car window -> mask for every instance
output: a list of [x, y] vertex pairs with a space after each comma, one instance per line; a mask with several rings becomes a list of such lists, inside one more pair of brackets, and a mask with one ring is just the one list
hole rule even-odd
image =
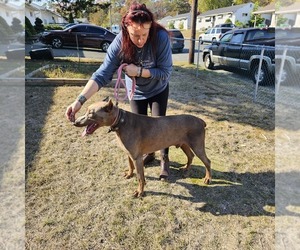
[[209, 29], [204, 33], [206, 34], [210, 34], [212, 30], [210, 29]]
[[174, 38], [178, 38], [183, 39], [184, 38], [182, 34], [179, 30], [169, 30], [170, 36]]
[[233, 35], [230, 42], [233, 43], [240, 43], [244, 40], [242, 40], [244, 34], [242, 33], [237, 33], [233, 34]]
[[220, 40], [220, 42], [229, 42], [231, 40], [232, 34], [233, 33], [228, 33], [230, 34], [225, 34]]
[[275, 37], [275, 29], [266, 29], [268, 30], [264, 30], [264, 34], [265, 38], [270, 39], [274, 39]]
[[106, 31], [100, 28], [94, 27], [88, 27], [87, 32], [90, 33], [96, 33], [102, 35], [104, 35], [105, 32]]
[[221, 29], [221, 33], [227, 33], [225, 32], [232, 30], [230, 29]]
[[246, 41], [250, 41], [264, 39], [274, 39], [275, 37], [275, 31], [273, 29], [269, 29], [267, 30], [257, 30], [249, 31], [245, 40]]
[[69, 29], [73, 32], [86, 32], [87, 30], [87, 26], [79, 26], [77, 27], [76, 27]]
[[216, 33], [221, 33], [221, 29], [216, 29]]

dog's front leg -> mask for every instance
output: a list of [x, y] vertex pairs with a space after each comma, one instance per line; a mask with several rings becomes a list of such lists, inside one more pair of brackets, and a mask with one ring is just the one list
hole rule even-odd
[[140, 197], [144, 196], [144, 192], [145, 180], [144, 174], [143, 157], [141, 156], [140, 155], [137, 159], [133, 160], [133, 162], [137, 172], [138, 186], [137, 190], [134, 192], [134, 196], [136, 197]]
[[125, 172], [125, 178], [128, 179], [132, 177], [133, 177], [134, 165], [132, 160], [130, 156], [128, 156], [128, 163], [129, 163], [128, 167], [128, 171]]

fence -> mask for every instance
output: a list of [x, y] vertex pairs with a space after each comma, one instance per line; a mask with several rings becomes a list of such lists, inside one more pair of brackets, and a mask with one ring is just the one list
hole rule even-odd
[[[228, 68], [225, 63], [226, 68], [222, 67], [222, 69], [231, 70], [232, 73], [242, 80], [247, 88], [242, 88], [236, 84], [228, 85], [229, 91], [241, 94], [248, 98], [252, 98], [256, 102], [264, 104], [274, 108], [275, 104], [275, 89], [274, 85], [275, 79], [274, 73], [270, 74], [265, 71], [266, 67], [270, 68], [272, 63], [272, 67], [275, 68], [274, 62], [269, 62], [268, 57], [274, 58], [274, 53], [275, 49], [274, 47], [247, 45], [248, 49], [240, 56], [238, 60], [230, 62], [241, 65], [234, 65], [243, 69], [241, 70], [236, 68]], [[198, 78], [199, 74], [199, 68], [204, 67], [203, 62], [203, 50], [206, 45], [201, 45], [198, 40], [194, 40], [195, 46], [195, 51], [194, 58], [197, 66], [196, 75]], [[247, 62], [246, 58], [250, 58], [255, 59], [256, 78], [259, 75], [263, 75], [268, 77], [265, 86], [256, 81], [256, 84], [252, 84], [253, 79], [255, 74], [253, 74], [254, 68], [249, 68], [249, 63], [247, 67]], [[188, 43], [192, 41], [191, 39], [185, 39], [185, 46], [184, 53], [177, 54], [173, 53], [173, 61], [176, 62], [176, 58], [180, 58], [180, 61], [186, 60], [187, 63], [188, 61]], [[77, 56], [80, 63], [81, 56], [88, 57], [84, 54], [92, 53], [90, 49], [83, 52], [77, 45], [77, 50], [70, 50], [71, 56]], [[54, 56], [60, 57], [62, 50], [54, 50]], [[105, 56], [105, 53], [97, 53], [96, 59], [100, 59]], [[236, 48], [234, 53], [237, 53], [237, 46]], [[273, 53], [273, 56], [268, 54]], [[175, 40], [179, 38], [174, 38]]]
[[[210, 54], [210, 57], [215, 56], [214, 61], [218, 63], [220, 67], [214, 67], [216, 63], [212, 62], [211, 57], [209, 62], [205, 62], [206, 60], [204, 54], [209, 53], [205, 48], [205, 44], [201, 49], [200, 41], [194, 39], [197, 65], [196, 77], [199, 77], [199, 67], [205, 67], [211, 69], [224, 69], [236, 73], [237, 75], [243, 75], [244, 84], [252, 86], [254, 88], [243, 88], [233, 83], [232, 85], [228, 85], [228, 90], [242, 95], [249, 98], [251, 96], [254, 102], [261, 103], [270, 107], [275, 107], [275, 47], [273, 46], [266, 46], [246, 44], [241, 45], [239, 44], [232, 44], [222, 51], [220, 53], [220, 48], [215, 47], [215, 51]], [[193, 40], [188, 39], [190, 43]], [[251, 83], [254, 82], [254, 85]], [[248, 89], [248, 91], [244, 90]]]

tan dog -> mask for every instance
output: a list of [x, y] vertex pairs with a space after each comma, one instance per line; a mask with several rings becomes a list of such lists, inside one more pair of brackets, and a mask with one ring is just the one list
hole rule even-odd
[[118, 139], [128, 155], [129, 161], [129, 170], [126, 175], [126, 179], [132, 177], [135, 168], [137, 172], [137, 176], [139, 184], [137, 189], [134, 194], [137, 197], [144, 195], [144, 188], [145, 182], [143, 160], [143, 155], [149, 153], [157, 151], [163, 148], [169, 147], [173, 145], [182, 149], [187, 156], [188, 160], [187, 165], [183, 168], [186, 172], [190, 167], [194, 156], [193, 151], [202, 161], [206, 168], [206, 174], [204, 180], [205, 185], [211, 183], [211, 172], [210, 161], [206, 155], [205, 150], [205, 122], [199, 118], [191, 115], [179, 115], [156, 117], [152, 117], [131, 113], [114, 106], [111, 100], [108, 102], [101, 102], [95, 103], [89, 106], [86, 113], [75, 121], [74, 125], [78, 127], [87, 126], [81, 136], [92, 134], [98, 128], [104, 126], [110, 126], [110, 131], [115, 131]]

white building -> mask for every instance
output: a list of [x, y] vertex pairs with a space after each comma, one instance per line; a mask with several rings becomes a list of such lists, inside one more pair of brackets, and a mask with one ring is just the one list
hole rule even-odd
[[[290, 27], [300, 27], [300, 2], [296, 2], [292, 4], [291, 5], [279, 8], [279, 10], [276, 10], [275, 14], [276, 18], [276, 23], [279, 15], [286, 19], [286, 21], [283, 25], [283, 26]], [[277, 24], [276, 26], [278, 26]]]
[[60, 15], [52, 10], [51, 9], [48, 1], [41, 1], [37, 0], [35, 1], [27, 1], [25, 5], [25, 16], [29, 19], [32, 24], [33, 25], [34, 25], [36, 18], [40, 18], [43, 22], [44, 26], [45, 24], [56, 23], [67, 23], [67, 21]]
[[[255, 15], [259, 14], [261, 17], [265, 19], [265, 22], [269, 22], [271, 24], [268, 26], [274, 27], [276, 26], [275, 9], [275, 3], [270, 3], [269, 5], [262, 7], [258, 8], [256, 12], [255, 10], [253, 13]], [[256, 27], [256, 24], [255, 25]]]
[[0, 0], [0, 15], [3, 19], [4, 18], [8, 25], [12, 25], [12, 22], [13, 18], [16, 18], [20, 20], [22, 25], [24, 25], [24, 0], [9, 0], [11, 1], [5, 0]]
[[[238, 21], [244, 24], [247, 24], [251, 17], [252, 12], [254, 7], [254, 4], [250, 2], [245, 4], [237, 5], [211, 10], [198, 15], [196, 25], [196, 30], [204, 30], [208, 28], [213, 27], [216, 25], [225, 23], [229, 18], [234, 25], [236, 21]], [[191, 29], [191, 13], [186, 13], [182, 14], [172, 17], [167, 17], [159, 21], [162, 24], [166, 27], [169, 27], [170, 23], [173, 23], [175, 28], [180, 29]]]
[[250, 2], [250, 3], [243, 4], [239, 5], [234, 5], [227, 7], [211, 10], [208, 11], [201, 14], [197, 17], [197, 21], [196, 28], [198, 30], [204, 30], [208, 28], [213, 27], [216, 25], [225, 23], [229, 18], [234, 25], [236, 21], [238, 21], [244, 24], [247, 24], [251, 17], [251, 14], [253, 10], [254, 6], [254, 4]]

